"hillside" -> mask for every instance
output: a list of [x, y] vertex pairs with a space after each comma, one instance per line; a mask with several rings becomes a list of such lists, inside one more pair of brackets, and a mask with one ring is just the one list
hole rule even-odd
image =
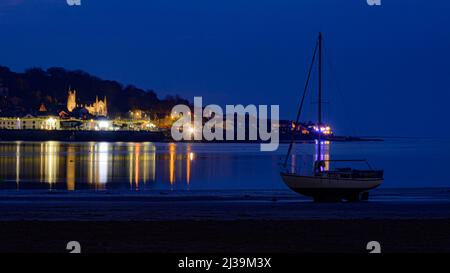
[[156, 114], [162, 114], [169, 113], [173, 106], [180, 103], [189, 104], [187, 100], [181, 98], [177, 95], [173, 96], [168, 96], [163, 99], [158, 98], [154, 90], [144, 90], [131, 85], [125, 86], [118, 82], [110, 80], [105, 80], [80, 70], [70, 71], [63, 68], [53, 67], [46, 70], [39, 68], [34, 68], [28, 69], [23, 73], [13, 72], [7, 67], [0, 66], [0, 115], [20, 115], [36, 112], [42, 103], [51, 111], [56, 111], [65, 107], [69, 87], [77, 91], [77, 103], [91, 103], [95, 100], [95, 96], [102, 98], [107, 95], [109, 113], [112, 116], [121, 116], [126, 114], [130, 110], [134, 110], [138, 109], [146, 111], [150, 111]]

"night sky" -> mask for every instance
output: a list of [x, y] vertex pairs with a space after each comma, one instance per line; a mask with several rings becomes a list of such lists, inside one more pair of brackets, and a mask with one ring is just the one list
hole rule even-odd
[[[161, 0], [82, 0], [81, 7], [69, 7], [64, 0], [0, 0], [0, 64], [19, 72], [30, 67], [60, 66], [69, 69], [81, 69], [100, 77], [155, 90], [159, 95], [178, 94], [193, 101], [193, 95], [202, 95], [205, 103], [226, 104], [280, 104], [282, 118], [294, 118], [318, 31], [323, 31], [325, 41], [324, 70], [325, 116], [339, 134], [398, 136], [437, 136], [450, 137], [448, 106], [450, 102], [450, 2], [443, 0], [382, 0], [382, 7], [369, 7], [365, 0]], [[311, 119], [316, 105], [315, 93], [309, 93], [304, 119]], [[309, 91], [314, 92], [317, 85], [316, 75]]]

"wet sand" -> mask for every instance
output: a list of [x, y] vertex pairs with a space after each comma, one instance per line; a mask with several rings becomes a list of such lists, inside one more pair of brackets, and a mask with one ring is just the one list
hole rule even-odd
[[68, 241], [76, 240], [82, 244], [83, 252], [207, 252], [211, 253], [296, 252], [347, 252], [366, 253], [366, 243], [375, 239], [381, 243], [383, 252], [450, 252], [450, 201], [446, 197], [449, 191], [443, 190], [437, 198], [387, 199], [363, 203], [318, 204], [307, 201], [287, 192], [250, 192], [239, 194], [176, 194], [166, 193], [125, 195], [108, 193], [86, 194], [48, 193], [34, 194], [2, 194], [0, 200], [1, 209], [0, 218], [0, 252], [66, 252], [65, 247]]

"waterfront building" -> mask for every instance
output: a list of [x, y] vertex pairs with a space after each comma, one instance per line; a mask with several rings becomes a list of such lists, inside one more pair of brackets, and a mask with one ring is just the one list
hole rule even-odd
[[76, 109], [81, 107], [82, 108], [86, 109], [89, 113], [90, 115], [95, 116], [102, 117], [106, 117], [108, 114], [107, 99], [105, 95], [104, 100], [99, 100], [98, 96], [96, 96], [96, 101], [93, 103], [89, 105], [84, 105], [84, 107], [77, 104], [76, 97], [76, 90], [73, 90], [73, 91], [69, 89], [68, 93], [67, 102], [67, 109], [69, 113], [71, 113]]
[[0, 118], [0, 129], [24, 130], [60, 130], [60, 123], [58, 118], [53, 116], [39, 117], [35, 117], [31, 115], [28, 115], [22, 118]]
[[70, 113], [71, 112], [77, 107], [76, 100], [76, 90], [72, 91], [71, 92], [70, 88], [69, 88], [67, 100], [67, 109]]
[[108, 115], [107, 104], [107, 100], [106, 96], [105, 96], [103, 101], [98, 99], [98, 96], [96, 96], [96, 102], [90, 105], [86, 105], [85, 107], [91, 115], [96, 116], [101, 116], [105, 117]]
[[47, 109], [44, 103], [43, 102], [40, 106], [38, 111], [41, 113], [46, 113], [47, 111]]
[[138, 110], [134, 109], [136, 110], [130, 110], [128, 113], [129, 118], [133, 120], [139, 120], [146, 119], [150, 119], [152, 116], [150, 111]]

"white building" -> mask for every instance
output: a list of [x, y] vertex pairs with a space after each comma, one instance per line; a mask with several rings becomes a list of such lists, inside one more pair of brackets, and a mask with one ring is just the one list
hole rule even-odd
[[43, 117], [34, 117], [29, 115], [22, 118], [0, 118], [0, 129], [23, 130], [56, 130], [60, 129], [60, 125], [59, 118], [51, 116]]

